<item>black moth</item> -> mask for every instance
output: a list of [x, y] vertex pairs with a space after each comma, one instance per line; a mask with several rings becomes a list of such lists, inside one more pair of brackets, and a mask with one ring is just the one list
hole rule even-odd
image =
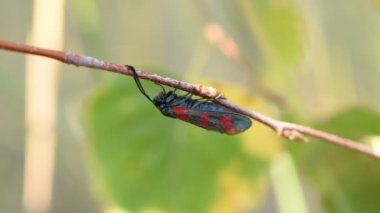
[[158, 94], [157, 96], [152, 99], [149, 97], [143, 88], [136, 71], [134, 67], [129, 65], [125, 65], [128, 69], [132, 71], [134, 75], [134, 79], [139, 89], [144, 96], [155, 105], [158, 110], [165, 116], [179, 119], [205, 129], [227, 134], [232, 135], [243, 132], [251, 126], [251, 120], [240, 114], [234, 112], [208, 100], [193, 99], [191, 93], [184, 95], [178, 95], [173, 91], [166, 92], [163, 86], [161, 84], [163, 91]]

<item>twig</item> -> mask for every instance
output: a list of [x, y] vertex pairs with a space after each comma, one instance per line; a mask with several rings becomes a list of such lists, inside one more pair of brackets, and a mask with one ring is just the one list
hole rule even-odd
[[[276, 131], [277, 134], [291, 140], [296, 140], [309, 141], [304, 135], [308, 135], [342, 147], [348, 149], [361, 153], [380, 160], [380, 153], [377, 153], [369, 147], [354, 141], [308, 127], [292, 123], [283, 122], [263, 115], [244, 108], [233, 103], [224, 98], [224, 96], [215, 89], [210, 87], [188, 83], [142, 71], [138, 71], [139, 77], [156, 83], [176, 88], [206, 98], [213, 99], [214, 102], [219, 104], [236, 112], [247, 116], [262, 123]], [[84, 56], [71, 52], [59, 51], [42, 48], [0, 40], [0, 49], [5, 49], [13, 51], [38, 55], [58, 60], [64, 63], [99, 69], [132, 76], [133, 74], [127, 67], [107, 62], [88, 56]]]

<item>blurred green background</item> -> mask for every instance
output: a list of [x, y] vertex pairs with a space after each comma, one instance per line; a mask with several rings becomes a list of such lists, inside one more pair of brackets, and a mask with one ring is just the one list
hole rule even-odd
[[[164, 117], [138, 91], [133, 80], [125, 76], [72, 66], [63, 65], [60, 73], [57, 133], [58, 138], [51, 212], [376, 212], [380, 207], [380, 162], [314, 139], [309, 143], [288, 142], [279, 138], [269, 129], [256, 122], [247, 132], [236, 136], [228, 136], [204, 130], [180, 121]], [[213, 0], [151, 1], [110, 1], [72, 0], [65, 3], [64, 49], [120, 64], [131, 64], [143, 70], [189, 82], [213, 86], [236, 103], [275, 118], [308, 125], [372, 145], [380, 144], [380, 2], [376, 0], [306, 0], [250, 0], [228, 1]], [[25, 112], [25, 55], [0, 50], [0, 212], [21, 212], [24, 162]], [[0, 0], [0, 39], [24, 43], [31, 27], [33, 1], [17, 0]], [[142, 82], [151, 97], [160, 92], [160, 87], [150, 82]]]

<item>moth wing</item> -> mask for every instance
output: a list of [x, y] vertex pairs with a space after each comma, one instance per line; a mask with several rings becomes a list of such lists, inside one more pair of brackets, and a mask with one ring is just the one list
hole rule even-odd
[[202, 111], [189, 108], [181, 107], [173, 107], [173, 110], [175, 118], [182, 120], [205, 129], [227, 134], [232, 135], [240, 133], [244, 131], [250, 127], [252, 123], [251, 120], [244, 116], [230, 111], [222, 111], [202, 110]]

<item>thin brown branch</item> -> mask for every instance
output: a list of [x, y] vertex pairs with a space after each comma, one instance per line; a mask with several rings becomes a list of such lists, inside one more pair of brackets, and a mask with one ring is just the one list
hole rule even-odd
[[[231, 102], [226, 99], [216, 90], [214, 88], [200, 85], [192, 84], [161, 76], [142, 71], [138, 71], [139, 77], [156, 83], [176, 88], [206, 98], [213, 99], [214, 102], [241, 114], [245, 115], [260, 122], [276, 131], [277, 134], [291, 140], [298, 140], [309, 141], [304, 135], [308, 135], [342, 147], [348, 149], [361, 153], [380, 160], [380, 153], [376, 153], [373, 149], [357, 142], [305, 126], [281, 121], [268, 117], [256, 112], [246, 109]], [[68, 64], [72, 64], [76, 66], [81, 66], [99, 69], [132, 76], [132, 72], [124, 66], [110, 63], [88, 56], [83, 56], [76, 53], [52, 50], [0, 40], [0, 49], [4, 49], [19, 52], [37, 55], [55, 59]]]
[[[111, 63], [100, 60], [93, 57], [80, 55], [72, 52], [61, 51], [53, 50], [22, 44], [1, 40], [0, 41], [0, 49], [5, 49], [17, 52], [25, 53], [42, 56], [55, 59], [60, 61], [64, 63], [71, 64], [77, 66], [81, 66], [123, 74], [133, 76], [132, 72], [124, 66]], [[157, 75], [142, 71], [138, 71], [139, 77], [143, 79], [149, 80], [156, 83], [180, 89], [194, 94], [203, 97], [209, 98], [224, 97], [215, 90], [213, 87], [207, 87], [200, 85], [192, 84], [175, 80], [167, 77], [162, 77]]]

